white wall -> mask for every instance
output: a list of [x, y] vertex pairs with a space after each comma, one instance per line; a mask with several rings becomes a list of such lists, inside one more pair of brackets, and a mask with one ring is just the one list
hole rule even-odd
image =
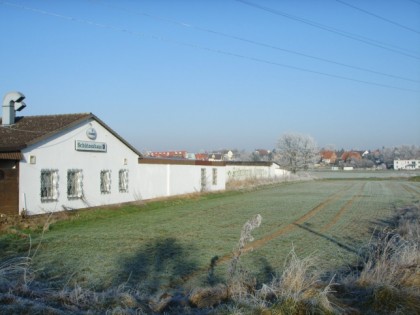
[[406, 170], [415, 169], [419, 169], [420, 167], [420, 160], [394, 160], [394, 168], [395, 170], [402, 169]]
[[[90, 120], [82, 123], [65, 132], [61, 132], [46, 140], [22, 150], [24, 158], [20, 163], [19, 194], [20, 192], [19, 211], [25, 208], [28, 214], [36, 214], [102, 205], [133, 201], [139, 198], [140, 194], [135, 184], [138, 177], [138, 155], [129, 148], [95, 120]], [[57, 169], [59, 177], [58, 182], [58, 199], [52, 202], [41, 202], [41, 173], [42, 169]], [[81, 169], [83, 174], [83, 199], [68, 199], [67, 194], [67, 173], [68, 169]], [[86, 130], [93, 127], [97, 130], [97, 137], [94, 142], [103, 142], [107, 144], [107, 152], [84, 152], [75, 150], [75, 140], [93, 141], [87, 138]], [[100, 193], [100, 170], [111, 170], [111, 193], [106, 194]], [[120, 169], [127, 169], [129, 173], [129, 184], [128, 192], [119, 192], [119, 179], [118, 175]], [[35, 156], [36, 164], [30, 164], [30, 156]]]
[[255, 179], [266, 179], [279, 177], [285, 177], [290, 175], [289, 171], [282, 169], [277, 164], [273, 163], [269, 165], [257, 165], [257, 163], [250, 163], [250, 165], [246, 165], [245, 163], [241, 165], [237, 164], [227, 164], [226, 166], [227, 180], [238, 180]]
[[[148, 199], [171, 196], [199, 192], [201, 191], [201, 168], [206, 169], [206, 187], [205, 191], [217, 191], [225, 189], [226, 177], [226, 171], [224, 166], [201, 165], [185, 164], [187, 165], [170, 164], [170, 160], [167, 164], [159, 164], [149, 163], [141, 161], [138, 167], [139, 171], [138, 188], [142, 199]], [[214, 186], [212, 179], [213, 169], [217, 169], [217, 182]]]

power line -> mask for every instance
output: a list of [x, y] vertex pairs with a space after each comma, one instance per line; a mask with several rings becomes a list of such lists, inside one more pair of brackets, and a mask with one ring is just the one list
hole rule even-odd
[[[117, 9], [137, 15], [145, 16], [149, 18], [157, 20], [162, 21], [186, 28], [194, 29], [195, 30], [212, 34], [244, 42], [251, 44], [284, 52], [320, 61], [345, 67], [357, 70], [384, 76], [403, 80], [418, 83], [420, 82], [419, 80], [417, 80], [383, 72], [348, 64], [342, 62], [320, 57], [315, 56], [297, 51], [280, 47], [275, 45], [265, 43], [237, 36], [224, 33], [206, 28], [195, 26], [191, 24], [153, 15], [148, 13], [141, 12], [137, 12], [120, 7], [112, 5], [100, 4], [106, 6], [113, 9]], [[94, 1], [95, 5], [99, 2]]]
[[256, 62], [286, 68], [303, 72], [315, 74], [333, 78], [370, 85], [399, 90], [419, 93], [420, 91], [408, 88], [399, 87], [380, 83], [353, 78], [329, 73], [309, 69], [285, 64], [263, 59], [244, 55], [211, 48], [203, 46], [179, 41], [164, 37], [147, 34], [138, 32], [123, 28], [116, 27], [112, 25], [99, 23], [92, 21], [59, 14], [47, 11], [29, 7], [24, 5], [19, 5], [3, 1], [0, 1], [0, 4], [34, 12], [40, 14], [54, 17], [66, 20], [72, 22], [80, 22], [86, 24], [119, 32], [122, 32], [130, 35], [144, 38], [148, 38], [179, 45], [211, 52]]
[[415, 0], [408, 0], [415, 3], [419, 5], [420, 5], [420, 2]]
[[379, 19], [399, 27], [410, 31], [415, 33], [420, 34], [420, 31], [414, 29], [401, 24], [397, 22], [391, 20], [369, 11], [356, 6], [348, 3], [344, 1], [340, 0], [334, 0], [337, 2], [341, 4], [349, 7]]
[[277, 15], [296, 21], [330, 32], [347, 38], [351, 39], [373, 46], [383, 49], [409, 57], [415, 59], [420, 60], [420, 56], [414, 54], [408, 50], [399, 47], [394, 45], [382, 42], [359, 35], [345, 31], [335, 28], [316, 22], [296, 16], [277, 10], [267, 7], [259, 5], [249, 1], [243, 0], [233, 0], [249, 6], [255, 8]]

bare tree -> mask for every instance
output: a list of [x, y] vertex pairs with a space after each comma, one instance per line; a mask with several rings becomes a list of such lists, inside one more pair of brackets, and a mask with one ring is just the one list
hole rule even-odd
[[315, 140], [311, 136], [307, 135], [298, 134], [292, 133], [282, 135], [278, 142], [278, 146], [279, 160], [280, 165], [291, 171], [292, 173], [296, 173], [299, 170], [306, 170], [313, 164], [314, 164], [319, 157], [318, 149]]

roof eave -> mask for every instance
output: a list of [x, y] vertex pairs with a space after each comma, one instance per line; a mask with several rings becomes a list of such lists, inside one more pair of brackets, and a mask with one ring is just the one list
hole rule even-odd
[[11, 152], [20, 151], [28, 146], [26, 145], [21, 145], [19, 146], [2, 147], [0, 147], [0, 152]]
[[137, 154], [139, 158], [143, 158], [143, 155], [135, 148], [123, 138], [116, 132], [104, 122], [95, 115], [91, 113], [90, 114], [90, 118], [92, 118], [102, 125], [105, 128], [111, 133], [128, 147], [135, 153]]
[[82, 117], [81, 118], [74, 121], [61, 128], [57, 129], [53, 131], [43, 135], [30, 141], [26, 143], [26, 147], [37, 143], [43, 140], [47, 139], [56, 134], [62, 131], [64, 131], [68, 129], [81, 123], [82, 122], [94, 117], [95, 116], [91, 113], [87, 113], [86, 116]]

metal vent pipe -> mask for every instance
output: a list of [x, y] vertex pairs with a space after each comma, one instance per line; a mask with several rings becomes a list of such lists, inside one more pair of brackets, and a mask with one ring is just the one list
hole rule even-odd
[[15, 124], [15, 112], [21, 110], [26, 107], [26, 104], [22, 101], [26, 98], [25, 97], [22, 93], [15, 91], [6, 94], [3, 99], [2, 112], [2, 125], [6, 126]]

